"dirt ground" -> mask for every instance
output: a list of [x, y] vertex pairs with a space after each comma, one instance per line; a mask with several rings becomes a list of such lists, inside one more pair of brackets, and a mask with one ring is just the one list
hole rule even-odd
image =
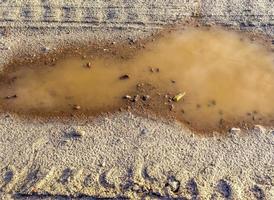
[[[173, 122], [151, 116], [141, 117], [125, 111], [107, 115], [79, 119], [42, 121], [38, 119], [24, 120], [10, 113], [1, 113], [0, 118], [0, 199], [96, 199], [103, 198], [126, 199], [267, 199], [274, 199], [274, 156], [273, 127], [264, 127], [257, 125], [247, 131], [234, 128], [225, 136], [201, 137], [194, 134], [186, 127], [175, 121]], [[187, 26], [212, 26], [219, 25], [226, 28], [250, 32], [252, 34], [260, 34], [267, 38], [266, 42], [274, 49], [274, 1], [226, 0], [209, 0], [199, 1], [195, 0], [155, 1], [134, 0], [124, 1], [115, 0], [107, 1], [99, 0], [95, 1], [27, 0], [0, 0], [0, 47], [1, 51], [0, 64], [2, 68], [14, 58], [34, 58], [41, 53], [48, 53], [63, 46], [87, 44], [91, 41], [102, 42], [111, 42], [130, 41], [147, 37], [171, 26], [181, 30]], [[82, 137], [75, 137], [75, 130], [82, 133]]]

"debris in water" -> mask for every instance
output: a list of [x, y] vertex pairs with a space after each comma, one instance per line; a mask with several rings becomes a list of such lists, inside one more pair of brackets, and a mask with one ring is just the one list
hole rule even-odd
[[87, 68], [91, 68], [91, 62], [88, 62], [86, 65]]
[[124, 99], [131, 100], [133, 98], [129, 95], [127, 95], [123, 96]]
[[121, 80], [125, 80], [130, 78], [131, 77], [127, 74], [123, 75], [118, 78]]
[[187, 93], [183, 92], [185, 93], [180, 93], [176, 95], [171, 99], [176, 102], [177, 102], [181, 100], [185, 95]]
[[7, 96], [6, 95], [5, 99], [12, 99], [17, 98], [17, 97], [16, 93], [15, 95]]
[[160, 69], [159, 68], [155, 68], [151, 67], [150, 70], [152, 73], [156, 72], [160, 72]]
[[75, 110], [80, 110], [82, 108], [78, 105], [74, 105], [73, 108]]

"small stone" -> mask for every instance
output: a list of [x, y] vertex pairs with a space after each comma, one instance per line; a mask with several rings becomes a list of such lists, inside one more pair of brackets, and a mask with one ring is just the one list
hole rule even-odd
[[171, 80], [171, 81], [174, 85], [176, 82], [175, 80]]
[[263, 126], [259, 125], [255, 125], [254, 127], [254, 131], [261, 133], [265, 133], [266, 131], [266, 130]]
[[7, 96], [6, 95], [5, 99], [12, 99], [17, 98], [17, 97], [16, 93], [15, 95]]
[[168, 181], [168, 183], [167, 183], [169, 187], [170, 187], [172, 192], [178, 192], [180, 187], [180, 181], [179, 181], [174, 178], [170, 178]]
[[145, 101], [149, 100], [150, 98], [150, 96], [148, 95], [144, 95], [143, 97], [142, 95], [142, 100]]
[[87, 68], [91, 68], [91, 62], [88, 62], [86, 65]]
[[132, 187], [132, 191], [139, 193], [142, 192], [142, 189], [139, 185], [135, 183]]
[[131, 45], [133, 44], [137, 41], [131, 38], [128, 38], [130, 46]]
[[133, 99], [133, 102], [135, 102], [139, 101], [140, 97], [139, 95], [135, 95]]
[[125, 80], [130, 78], [130, 76], [126, 74], [119, 77], [120, 80]]
[[85, 131], [80, 128], [81, 127], [75, 127], [77, 128], [73, 128], [73, 133], [72, 131], [73, 136], [79, 137], [83, 137], [85, 135]]
[[175, 108], [176, 107], [172, 104], [171, 104], [169, 109], [171, 110], [169, 111], [173, 111]]
[[42, 52], [47, 53], [51, 50], [50, 49], [49, 47], [43, 47], [41, 48]]
[[130, 95], [126, 95], [122, 98], [129, 100], [133, 99], [132, 98]]
[[106, 162], [104, 160], [101, 164], [102, 167], [106, 167]]
[[156, 72], [160, 72], [160, 69], [159, 68], [155, 68], [151, 67], [150, 70], [152, 73]]
[[147, 133], [149, 131], [145, 128], [142, 128], [141, 131], [142, 136], [143, 135]]
[[80, 110], [82, 108], [78, 105], [74, 105], [73, 108], [75, 110]]
[[241, 131], [241, 129], [239, 128], [232, 127], [234, 128], [231, 128], [229, 132], [235, 134], [239, 134]]
[[138, 89], [139, 88], [140, 88], [144, 86], [144, 83], [139, 83], [136, 85]]

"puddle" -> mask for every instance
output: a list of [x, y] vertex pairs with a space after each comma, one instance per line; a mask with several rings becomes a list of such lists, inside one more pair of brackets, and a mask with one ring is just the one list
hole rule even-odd
[[[16, 112], [29, 113], [71, 113], [80, 112], [93, 114], [108, 111], [116, 110], [125, 105], [133, 106], [139, 102], [146, 105], [146, 107], [164, 115], [168, 113], [175, 116], [180, 120], [199, 130], [218, 129], [225, 124], [235, 125], [249, 123], [271, 124], [274, 117], [274, 75], [273, 54], [253, 42], [242, 40], [240, 36], [234, 33], [217, 30], [206, 31], [202, 30], [192, 30], [179, 34], [171, 34], [147, 44], [145, 49], [138, 51], [131, 59], [124, 59], [119, 56], [89, 56], [84, 59], [80, 56], [72, 56], [61, 59], [53, 66], [45, 65], [17, 67], [2, 78], [0, 89], [2, 98], [1, 103], [3, 109]], [[182, 100], [175, 102], [170, 99], [175, 95], [186, 92]], [[130, 95], [130, 100], [121, 98], [126, 95]], [[137, 94], [136, 102], [132, 101]]]

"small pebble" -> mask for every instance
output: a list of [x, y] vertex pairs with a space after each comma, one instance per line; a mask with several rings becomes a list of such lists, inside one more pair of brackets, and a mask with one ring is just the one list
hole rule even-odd
[[241, 129], [239, 128], [232, 127], [234, 128], [231, 128], [229, 132], [235, 134], [239, 134], [241, 131]]
[[130, 78], [130, 76], [126, 74], [119, 77], [120, 80], [125, 80]]
[[80, 128], [81, 127], [75, 127], [77, 128], [73, 128], [73, 133], [72, 131], [73, 136], [79, 137], [83, 137], [85, 135], [85, 131]]
[[180, 187], [180, 181], [177, 180], [173, 178], [168, 180], [168, 184], [170, 187], [172, 192], [178, 192]]
[[42, 51], [45, 53], [48, 53], [50, 50], [50, 48], [48, 47], [42, 47]]
[[149, 131], [145, 128], [141, 129], [141, 134], [145, 134]]
[[173, 111], [175, 108], [176, 107], [172, 104], [171, 104], [169, 109], [171, 110], [169, 111]]
[[78, 105], [74, 105], [73, 108], [75, 110], [80, 110], [82, 108]]
[[150, 96], [148, 95], [144, 95], [143, 97], [142, 95], [142, 100], [145, 101], [149, 100], [150, 98]]
[[263, 126], [259, 125], [255, 125], [254, 128], [255, 131], [261, 133], [265, 133], [266, 131], [266, 130]]
[[87, 68], [91, 68], [91, 62], [88, 62], [86, 65]]
[[133, 99], [133, 102], [135, 102], [139, 101], [140, 97], [139, 95], [135, 95]]
[[138, 83], [136, 86], [139, 88], [144, 86], [144, 83]]
[[150, 68], [150, 70], [152, 73], [156, 72], [160, 72], [160, 69], [158, 68]]
[[129, 95], [126, 95], [122, 97], [125, 99], [131, 100], [133, 98]]
[[132, 191], [139, 193], [143, 192], [142, 186], [141, 188], [138, 184], [135, 183], [132, 187]]
[[15, 95], [7, 96], [6, 95], [5, 99], [12, 99], [17, 98], [17, 97], [16, 93]]

